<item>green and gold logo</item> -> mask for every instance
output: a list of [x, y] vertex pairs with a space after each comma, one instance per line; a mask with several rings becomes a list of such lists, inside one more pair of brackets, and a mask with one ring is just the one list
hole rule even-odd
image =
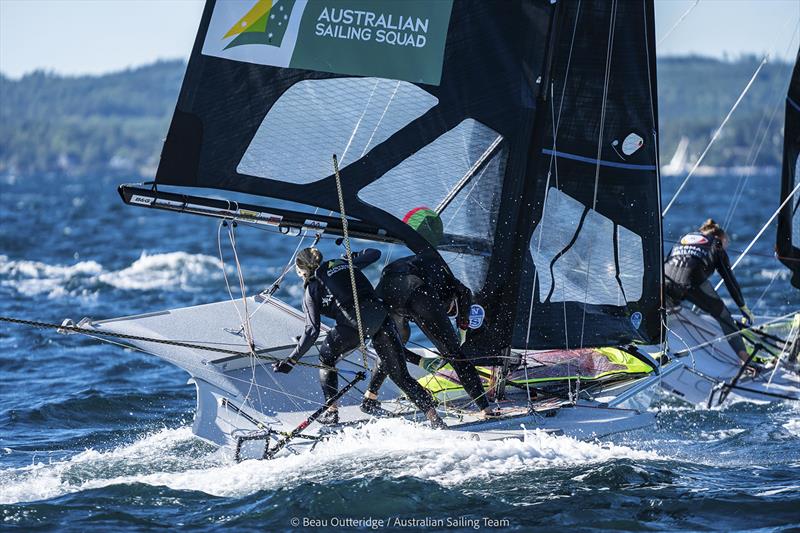
[[223, 39], [234, 38], [225, 46], [225, 50], [242, 45], [255, 44], [267, 45], [280, 47], [287, 28], [291, 12], [294, 7], [295, 0], [258, 0], [255, 5], [224, 34]]

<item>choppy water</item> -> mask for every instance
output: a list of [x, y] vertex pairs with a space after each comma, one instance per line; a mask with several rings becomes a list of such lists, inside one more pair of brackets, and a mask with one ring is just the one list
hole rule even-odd
[[[164, 528], [268, 530], [294, 528], [293, 518], [310, 527], [470, 530], [496, 525], [519, 529], [766, 530], [800, 528], [800, 405], [741, 403], [716, 411], [696, 410], [668, 397], [657, 400], [657, 428], [589, 443], [531, 432], [524, 442], [479, 442], [451, 439], [448, 435], [387, 420], [321, 445], [309, 454], [235, 465], [229, 455], [193, 438], [190, 429], [195, 394], [181, 371], [153, 357], [76, 336], [64, 337], [44, 331], [0, 324], [0, 528], [81, 530], [93, 526], [114, 531]], [[57, 322], [66, 317], [106, 318], [228, 298], [217, 253], [217, 222], [196, 217], [158, 213], [124, 206], [116, 196], [114, 179], [49, 177], [36, 180], [0, 178], [0, 314]], [[800, 305], [784, 271], [771, 256], [773, 229], [737, 270], [749, 303], [758, 313], [778, 315]], [[668, 239], [711, 216], [724, 221], [736, 178], [696, 179], [670, 214], [665, 230]], [[295, 239], [240, 227], [238, 246], [250, 290], [268, 285], [296, 245]], [[774, 209], [778, 189], [776, 176], [759, 176], [752, 179], [732, 222], [733, 248], [744, 247]], [[300, 291], [292, 280], [278, 295], [297, 304]], [[677, 186], [676, 180], [665, 179], [665, 197]]]

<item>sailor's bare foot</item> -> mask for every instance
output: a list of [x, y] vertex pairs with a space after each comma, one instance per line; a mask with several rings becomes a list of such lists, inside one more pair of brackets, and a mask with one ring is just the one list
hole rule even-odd
[[446, 429], [447, 426], [437, 413], [435, 409], [432, 407], [426, 411], [425, 414], [433, 429]]

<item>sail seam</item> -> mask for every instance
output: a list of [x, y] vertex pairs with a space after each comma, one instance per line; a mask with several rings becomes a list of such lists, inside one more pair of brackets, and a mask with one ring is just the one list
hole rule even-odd
[[545, 154], [586, 163], [603, 166], [633, 170], [656, 170], [656, 165], [644, 165], [625, 163], [621, 163], [603, 160], [555, 150], [544, 148], [541, 152]]

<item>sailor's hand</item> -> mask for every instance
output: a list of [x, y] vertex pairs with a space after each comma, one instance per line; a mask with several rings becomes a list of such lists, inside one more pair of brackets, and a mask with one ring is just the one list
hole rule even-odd
[[282, 373], [287, 374], [293, 370], [295, 362], [290, 359], [284, 359], [273, 364], [273, 371], [277, 373]]
[[740, 308], [742, 315], [742, 322], [746, 327], [750, 327], [753, 323], [753, 314], [751, 310], [745, 305]]

